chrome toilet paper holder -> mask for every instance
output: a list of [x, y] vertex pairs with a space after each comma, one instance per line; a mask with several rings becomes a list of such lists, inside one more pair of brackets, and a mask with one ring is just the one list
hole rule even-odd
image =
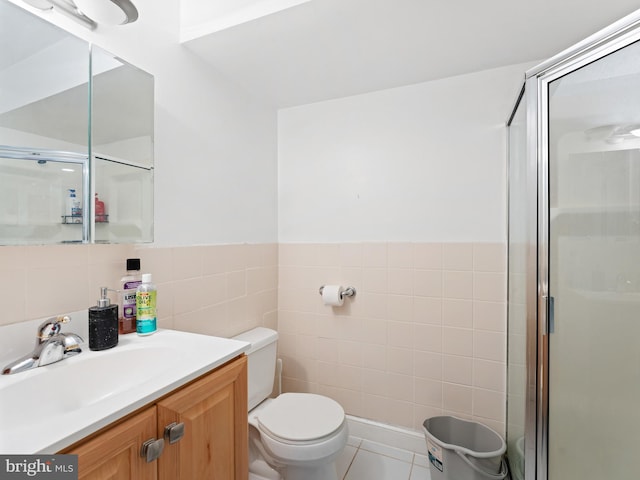
[[[348, 286], [342, 291], [340, 295], [341, 299], [345, 297], [352, 297], [356, 295], [356, 290], [353, 286]], [[322, 295], [324, 287], [324, 285], [323, 285], [319, 287], [319, 294]]]

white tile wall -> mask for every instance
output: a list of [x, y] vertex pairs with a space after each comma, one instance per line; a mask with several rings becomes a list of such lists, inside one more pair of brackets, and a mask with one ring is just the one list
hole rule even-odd
[[[117, 290], [128, 257], [140, 257], [143, 272], [151, 272], [158, 287], [158, 313], [160, 327], [224, 336], [231, 336], [258, 325], [277, 328], [277, 301], [278, 249], [276, 244], [258, 244], [254, 245], [229, 245], [162, 248], [127, 245], [72, 245], [9, 247], [0, 247], [0, 301], [5, 307], [0, 324], [11, 324], [68, 312], [83, 310], [96, 303], [101, 285]], [[115, 294], [110, 293], [111, 301], [117, 301]]]
[[[326, 394], [341, 402], [350, 414], [419, 430], [427, 415], [453, 414], [482, 422], [503, 433], [504, 425], [506, 342], [506, 247], [502, 244], [467, 243], [346, 243], [342, 244], [279, 244], [280, 271], [278, 300], [279, 310], [280, 354], [284, 360], [284, 388]], [[346, 300], [342, 307], [329, 307], [322, 304], [318, 289], [323, 284], [353, 285], [357, 290], [356, 297]]]
[[[4, 247], [0, 248], [0, 299], [5, 307], [0, 323], [7, 324], [85, 309], [95, 303], [100, 285], [116, 289], [126, 257], [140, 256], [144, 271], [152, 272], [159, 289], [159, 318], [160, 326], [227, 337], [258, 325], [279, 329], [280, 353], [284, 360], [284, 385], [287, 390], [320, 392], [339, 400], [350, 414], [417, 429], [426, 417], [446, 413], [476, 419], [504, 433], [505, 359], [505, 283], [506, 247], [501, 244], [379, 243], [346, 243], [342, 244], [287, 244], [229, 245], [164, 248], [106, 245]], [[339, 308], [324, 307], [317, 289], [326, 282], [355, 286], [358, 294]]]

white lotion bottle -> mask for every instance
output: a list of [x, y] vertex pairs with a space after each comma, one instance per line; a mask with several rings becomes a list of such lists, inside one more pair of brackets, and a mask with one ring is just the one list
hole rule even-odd
[[142, 283], [137, 287], [136, 294], [136, 331], [138, 335], [144, 336], [152, 334], [157, 330], [157, 316], [156, 309], [157, 291], [156, 287], [152, 282], [152, 275], [147, 273], [142, 275]]

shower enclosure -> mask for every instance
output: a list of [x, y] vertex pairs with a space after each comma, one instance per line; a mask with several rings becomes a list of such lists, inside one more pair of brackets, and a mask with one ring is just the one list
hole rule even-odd
[[508, 395], [507, 426], [508, 457], [513, 480], [623, 480], [640, 477], [640, 10], [526, 73], [526, 81], [509, 121], [509, 188]]

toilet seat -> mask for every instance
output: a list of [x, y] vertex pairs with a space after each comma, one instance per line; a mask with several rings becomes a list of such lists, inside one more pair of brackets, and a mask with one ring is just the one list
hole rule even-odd
[[317, 441], [331, 435], [341, 427], [345, 420], [345, 414], [343, 408], [336, 401], [324, 396], [305, 393], [284, 393], [274, 399], [263, 409], [257, 413], [258, 428], [265, 434], [273, 439], [283, 443], [294, 444], [303, 444]]

